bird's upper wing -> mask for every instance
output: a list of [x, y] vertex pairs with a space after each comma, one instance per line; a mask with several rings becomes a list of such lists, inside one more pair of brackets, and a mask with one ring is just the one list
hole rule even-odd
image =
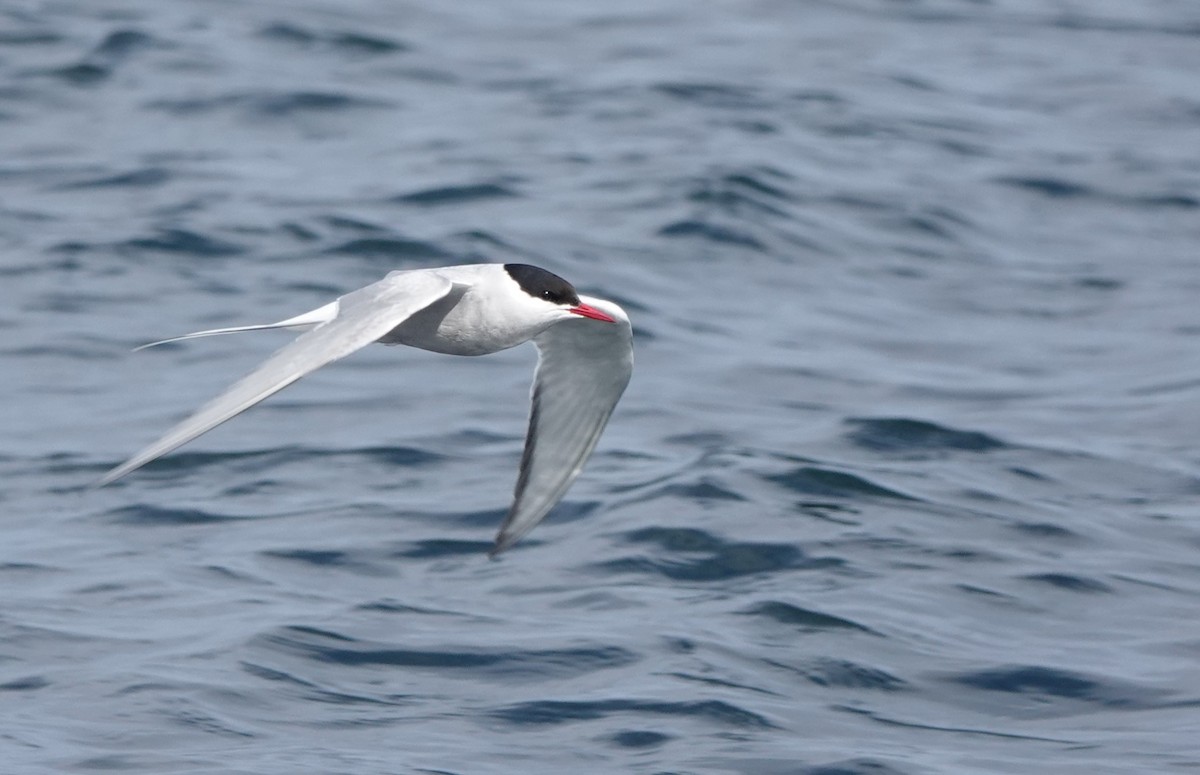
[[98, 484], [107, 484], [201, 435], [324, 365], [341, 358], [379, 339], [414, 314], [449, 294], [454, 285], [450, 280], [432, 271], [393, 272], [382, 280], [339, 298], [336, 316], [303, 334], [271, 356], [257, 368], [169, 431], [162, 437], [104, 475]]
[[499, 532], [491, 555], [504, 551], [541, 521], [567, 491], [593, 450], [633, 371], [632, 332], [628, 318], [618, 305], [603, 300], [581, 297], [582, 301], [614, 317], [615, 324], [585, 318], [562, 320], [534, 338], [540, 354], [532, 392], [532, 406], [524, 451], [512, 506]]

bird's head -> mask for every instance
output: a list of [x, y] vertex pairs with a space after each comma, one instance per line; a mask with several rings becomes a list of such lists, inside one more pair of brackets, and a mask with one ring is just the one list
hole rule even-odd
[[541, 268], [524, 264], [505, 264], [503, 268], [508, 275], [517, 285], [522, 293], [533, 302], [529, 308], [539, 314], [544, 314], [555, 320], [573, 316], [579, 316], [610, 323], [617, 322], [612, 316], [582, 301], [573, 286], [561, 277]]

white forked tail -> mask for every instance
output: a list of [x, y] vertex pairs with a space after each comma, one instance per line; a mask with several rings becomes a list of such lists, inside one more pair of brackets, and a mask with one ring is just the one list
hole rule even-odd
[[333, 320], [337, 315], [339, 307], [339, 301], [335, 301], [309, 312], [275, 323], [222, 328], [195, 332], [152, 342], [138, 346], [133, 351], [137, 351], [168, 343], [197, 338], [249, 331], [277, 329], [308, 329]]

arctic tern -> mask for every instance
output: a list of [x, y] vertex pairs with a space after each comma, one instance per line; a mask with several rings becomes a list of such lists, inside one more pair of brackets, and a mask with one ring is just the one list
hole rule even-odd
[[385, 278], [309, 312], [274, 323], [207, 330], [150, 343], [140, 348], [205, 336], [268, 329], [299, 329], [307, 331], [157, 440], [105, 474], [98, 484], [106, 485], [207, 432], [315, 370], [375, 342], [406, 345], [440, 353], [463, 355], [486, 355], [532, 340], [539, 350], [527, 433], [513, 500], [490, 555], [506, 550], [539, 523], [563, 496], [586, 462], [631, 376], [633, 361], [631, 324], [625, 312], [614, 302], [579, 295], [570, 283], [549, 271], [525, 264], [478, 264], [390, 272]]

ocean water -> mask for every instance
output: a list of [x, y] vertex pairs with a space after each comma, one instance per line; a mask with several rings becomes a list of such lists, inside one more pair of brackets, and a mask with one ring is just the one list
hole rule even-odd
[[[1200, 9], [1191, 0], [821, 0], [412, 3], [394, 0], [19, 0], [0, 5], [0, 402], [0, 771], [8, 773], [718, 773], [832, 775], [1191, 772], [1200, 769]], [[93, 481], [289, 339], [275, 331], [129, 351], [155, 337], [297, 315], [395, 269], [481, 261], [535, 263], [627, 308], [636, 329], [636, 374], [589, 467], [551, 518], [497, 562], [485, 558], [517, 475], [534, 354], [530, 346], [478, 360], [372, 346], [108, 489]]]

